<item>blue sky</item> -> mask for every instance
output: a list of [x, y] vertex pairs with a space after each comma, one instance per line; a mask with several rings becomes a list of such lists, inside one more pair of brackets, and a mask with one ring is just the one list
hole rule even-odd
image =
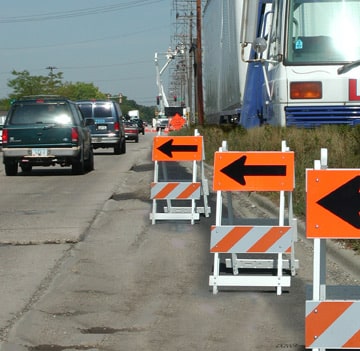
[[63, 0], [59, 1], [49, 0], [3, 0], [1, 4], [0, 23], [0, 98], [5, 98], [11, 92], [7, 86], [8, 80], [15, 77], [10, 74], [12, 70], [22, 71], [27, 70], [33, 75], [47, 75], [49, 66], [56, 67], [55, 72], [63, 72], [64, 81], [94, 83], [102, 92], [114, 94], [120, 93], [142, 105], [155, 105], [157, 92], [154, 58], [155, 52], [165, 52], [170, 45], [172, 30], [172, 4], [172, 0]]

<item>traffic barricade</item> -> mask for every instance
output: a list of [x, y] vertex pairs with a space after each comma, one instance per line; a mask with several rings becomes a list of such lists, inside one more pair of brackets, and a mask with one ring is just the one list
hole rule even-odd
[[[290, 287], [291, 281], [291, 275], [295, 275], [299, 263], [295, 258], [295, 249], [294, 244], [297, 239], [297, 220], [293, 217], [292, 194], [294, 187], [294, 153], [288, 150], [283, 140], [281, 152], [249, 152], [227, 151], [226, 141], [214, 156], [214, 170], [213, 189], [217, 192], [216, 213], [216, 224], [211, 227], [210, 252], [214, 254], [213, 274], [209, 276], [209, 286], [213, 286], [213, 294], [217, 293], [219, 287], [275, 287], [279, 296], [282, 292], [282, 287]], [[255, 191], [271, 191], [279, 192], [280, 198], [279, 215], [275, 218], [236, 218], [233, 212], [232, 203], [232, 193], [238, 191], [250, 192]], [[228, 215], [226, 218], [223, 211], [223, 199], [227, 199], [227, 209]], [[286, 209], [285, 198], [287, 194], [288, 205]], [[226, 270], [221, 269], [225, 265]]]
[[[190, 220], [191, 224], [200, 219], [200, 213], [209, 218], [211, 210], [208, 204], [208, 196], [209, 194], [208, 181], [205, 175], [204, 164], [205, 156], [203, 138], [196, 130], [194, 136], [165, 136], [159, 135], [154, 138], [152, 153], [152, 159], [154, 162], [154, 180], [151, 185], [151, 190], [150, 197], [152, 200], [152, 210], [150, 214], [150, 219], [154, 225], [157, 220]], [[192, 162], [192, 168], [191, 181], [184, 179], [173, 179], [170, 174], [169, 165], [177, 164], [180, 162]], [[159, 204], [160, 200], [166, 204], [162, 209]], [[159, 177], [161, 166], [162, 179]], [[179, 172], [175, 172], [176, 176], [179, 176]]]
[[321, 149], [321, 159], [314, 162], [314, 169], [306, 169], [306, 237], [314, 240], [313, 263], [313, 286], [308, 288], [305, 310], [305, 347], [313, 350], [342, 349], [360, 349], [360, 286], [345, 286], [341, 285], [333, 286], [326, 284], [326, 239], [360, 239], [359, 195], [360, 183], [360, 169], [328, 169], [327, 164], [327, 149]]

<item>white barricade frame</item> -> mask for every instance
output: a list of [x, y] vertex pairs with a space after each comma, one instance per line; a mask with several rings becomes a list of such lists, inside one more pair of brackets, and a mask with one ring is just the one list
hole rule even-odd
[[[200, 214], [204, 214], [208, 218], [211, 213], [211, 209], [208, 203], [209, 190], [208, 181], [205, 175], [204, 163], [205, 155], [203, 138], [195, 129], [194, 137], [201, 137], [202, 149], [201, 161], [194, 160], [190, 157], [182, 162], [192, 162], [192, 182], [184, 180], [171, 181], [168, 176], [167, 167], [167, 162], [180, 162], [177, 160], [168, 160], [165, 162], [154, 160], [154, 180], [151, 185], [151, 192], [150, 197], [152, 200], [152, 210], [150, 214], [150, 219], [154, 225], [157, 220], [190, 220], [192, 225], [200, 218]], [[166, 200], [166, 204], [161, 212], [159, 211], [158, 200]], [[165, 180], [159, 181], [159, 165], [161, 165]], [[197, 200], [202, 200], [203, 206], [197, 206]], [[201, 172], [198, 180], [198, 168]], [[189, 205], [184, 205], [184, 201], [189, 203]], [[178, 205], [181, 200], [182, 206]], [[174, 135], [173, 139], [178, 138]], [[175, 207], [176, 202], [178, 206]]]
[[[339, 350], [346, 349], [360, 349], [360, 286], [326, 286], [326, 240], [331, 237], [317, 237], [313, 234], [316, 228], [307, 226], [306, 231], [306, 235], [314, 240], [313, 261], [313, 286], [310, 287], [305, 304], [305, 348], [317, 351], [324, 351], [330, 349], [335, 349]], [[331, 171], [327, 166], [328, 154], [327, 149], [323, 148], [321, 151], [321, 156], [320, 160], [314, 160], [314, 170], [306, 170], [307, 177], [310, 171], [316, 171], [320, 170]], [[307, 190], [307, 206], [309, 206], [308, 194], [309, 190], [308, 178], [306, 188]], [[334, 239], [344, 239], [344, 236], [335, 237], [331, 236]], [[357, 238], [360, 240], [360, 231]], [[360, 176], [360, 168], [357, 171]], [[351, 238], [356, 238], [352, 234]], [[353, 170], [344, 170], [345, 171], [355, 171]]]
[[[231, 240], [238, 243], [231, 250], [225, 251], [232, 256], [225, 259], [225, 264], [227, 269], [232, 269], [232, 274], [221, 274], [220, 270], [221, 256], [225, 252], [216, 252], [217, 250], [213, 249], [214, 257], [213, 274], [209, 276], [209, 286], [213, 286], [213, 294], [218, 294], [218, 287], [276, 287], [277, 295], [281, 295], [283, 287], [290, 287], [291, 281], [291, 276], [295, 276], [299, 261], [295, 259], [295, 248], [294, 244], [297, 240], [297, 221], [293, 216], [292, 191], [287, 191], [288, 199], [288, 218], [285, 218], [285, 191], [280, 191], [280, 195], [279, 218], [266, 219], [243, 219], [241, 225], [238, 225], [237, 221], [234, 217], [232, 206], [231, 192], [226, 192], [228, 216], [228, 223], [224, 224], [224, 220], [222, 212], [223, 204], [223, 192], [217, 189], [216, 214], [216, 224], [212, 227], [221, 231], [226, 230], [243, 231], [245, 227], [258, 234], [257, 240], [274, 228], [278, 228], [287, 232], [285, 240], [287, 244], [276, 247], [272, 246], [266, 251], [262, 250], [258, 252], [254, 248], [250, 253], [245, 250], [246, 245], [249, 245], [248, 238], [253, 241], [257, 239], [252, 237], [237, 233]], [[255, 270], [276, 270], [277, 275], [243, 274], [239, 274], [239, 271], [248, 269]], [[219, 151], [224, 152], [228, 151], [226, 143], [224, 141]], [[282, 143], [282, 152], [288, 152], [289, 150], [284, 140]], [[290, 275], [284, 275], [282, 270], [290, 270]], [[241, 243], [239, 238], [245, 241], [245, 246]], [[216, 243], [212, 234], [211, 239]], [[287, 219], [287, 226], [284, 224]]]

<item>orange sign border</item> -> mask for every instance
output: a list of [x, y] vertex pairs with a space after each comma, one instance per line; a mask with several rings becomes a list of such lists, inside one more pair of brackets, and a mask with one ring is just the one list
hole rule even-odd
[[[223, 191], [293, 191], [294, 187], [294, 151], [284, 152], [258, 151], [250, 152], [230, 151], [228, 152], [216, 152], [214, 156], [214, 169], [213, 190], [216, 191], [220, 190]], [[220, 171], [243, 156], [246, 156], [245, 165], [249, 166], [256, 165], [266, 166], [271, 165], [285, 165], [288, 173], [284, 176], [262, 176], [258, 175], [254, 176], [245, 176], [246, 185], [242, 185], [222, 172]]]
[[344, 220], [317, 203], [320, 200], [327, 195], [331, 193], [354, 178], [360, 175], [360, 169], [330, 169], [320, 170], [306, 169], [306, 234], [307, 238], [321, 238], [325, 239], [329, 238], [346, 239], [351, 239], [360, 238], [360, 231]]
[[[203, 136], [157, 136], [153, 138], [152, 161], [201, 161], [203, 158]], [[158, 149], [160, 147], [171, 140], [173, 140], [173, 145], [176, 146], [180, 145], [193, 146], [197, 146], [197, 152], [181, 152], [177, 151], [173, 152], [173, 157], [170, 157]]]

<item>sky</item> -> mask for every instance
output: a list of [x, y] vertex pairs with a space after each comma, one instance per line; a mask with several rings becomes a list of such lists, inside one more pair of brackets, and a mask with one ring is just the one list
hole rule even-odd
[[7, 82], [16, 77], [10, 72], [27, 70], [33, 75], [47, 75], [50, 71], [47, 67], [54, 67], [53, 73], [63, 72], [63, 82], [80, 82], [93, 83], [102, 92], [114, 95], [122, 94], [142, 105], [155, 105], [158, 90], [156, 85], [155, 52], [159, 53], [159, 63], [161, 68], [162, 52], [166, 52], [171, 42], [172, 22], [172, 0], [1, 0], [0, 23], [0, 98], [6, 98], [11, 91], [7, 86]]

